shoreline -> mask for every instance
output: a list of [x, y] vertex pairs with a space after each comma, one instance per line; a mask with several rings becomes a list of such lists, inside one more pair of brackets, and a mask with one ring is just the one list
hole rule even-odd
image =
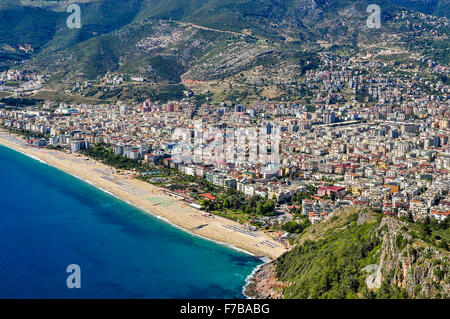
[[[271, 260], [275, 259], [287, 250], [280, 243], [275, 249], [264, 245], [260, 242], [267, 240], [273, 243], [277, 243], [274, 239], [261, 231], [255, 232], [252, 236], [229, 229], [228, 227], [237, 227], [243, 230], [243, 226], [236, 222], [219, 216], [210, 217], [188, 205], [181, 200], [168, 195], [161, 188], [136, 179], [127, 175], [119, 175], [114, 173], [115, 169], [92, 159], [78, 154], [70, 154], [59, 151], [27, 146], [22, 136], [0, 130], [0, 144], [17, 152], [69, 174], [121, 200], [145, 213], [150, 215], [194, 236], [200, 237], [235, 250], [249, 254], [262, 260], [264, 264], [257, 266], [259, 267], [267, 263], [266, 258]], [[252, 276], [253, 272], [247, 277], [246, 282]]]
[[247, 279], [246, 281], [247, 283], [244, 287], [242, 292], [244, 296], [248, 299], [279, 299], [283, 298], [282, 288], [287, 286], [285, 283], [279, 281], [276, 275], [275, 269], [276, 265], [273, 261], [269, 261], [256, 267], [255, 269]]
[[[239, 248], [233, 245], [228, 243], [215, 240], [211, 238], [206, 237], [197, 234], [179, 226], [173, 223], [168, 219], [155, 214], [147, 209], [137, 206], [129, 201], [119, 197], [105, 189], [101, 187], [95, 185], [89, 181], [69, 172], [63, 171], [65, 173], [70, 175], [75, 178], [96, 188], [117, 199], [122, 201], [131, 206], [135, 207], [143, 213], [155, 218], [168, 224], [177, 229], [199, 238], [213, 242], [217, 244], [252, 256], [261, 260], [263, 263], [257, 266], [252, 272], [246, 279], [246, 282], [259, 268], [263, 266], [267, 263], [272, 261], [271, 257], [263, 256], [257, 256], [249, 251]], [[0, 146], [3, 146], [15, 151], [23, 155], [47, 165], [58, 170], [62, 171], [62, 170], [34, 156], [12, 148], [2, 144], [1, 137], [0, 138]]]
[[[242, 249], [230, 244], [199, 235], [175, 224], [166, 218], [155, 214], [147, 209], [143, 208], [132, 203], [122, 198], [117, 196], [109, 191], [99, 186], [97, 186], [91, 182], [80, 177], [72, 173], [61, 170], [65, 173], [70, 175], [75, 178], [94, 187], [99, 190], [113, 197], [126, 203], [127, 204], [136, 208], [142, 212], [170, 225], [193, 236], [201, 238], [232, 249], [252, 256], [261, 260], [265, 262], [264, 258], [270, 258], [266, 256], [257, 256], [249, 251]], [[62, 170], [58, 168], [34, 156], [12, 148], [3, 144], [0, 139], [0, 145], [6, 147], [32, 159], [33, 159], [56, 169]], [[265, 264], [263, 263], [257, 268]]]
[[265, 261], [262, 257], [261, 259], [263, 262], [263, 263], [259, 265], [249, 274], [245, 280], [246, 283], [242, 289], [242, 294], [248, 299], [258, 299], [248, 295], [248, 289], [255, 279], [256, 274], [265, 266], [271, 262], [273, 261], [270, 259], [265, 259]]

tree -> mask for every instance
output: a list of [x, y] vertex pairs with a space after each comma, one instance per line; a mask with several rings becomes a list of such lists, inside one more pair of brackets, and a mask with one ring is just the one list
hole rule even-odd
[[302, 224], [297, 223], [296, 221], [292, 220], [282, 225], [282, 229], [287, 232], [292, 233], [297, 233], [297, 234], [302, 232], [304, 228]]
[[230, 204], [229, 203], [228, 198], [225, 198], [223, 202], [223, 207], [226, 209], [230, 208]]
[[269, 213], [273, 213], [274, 211], [275, 206], [275, 202], [273, 200], [269, 200], [261, 206], [261, 213], [264, 215], [268, 215]]
[[409, 222], [414, 222], [414, 219], [412, 214], [409, 210], [407, 220]]
[[430, 218], [428, 215], [425, 219], [425, 221], [421, 224], [421, 228], [423, 233], [428, 236], [430, 236], [432, 231], [430, 225]]

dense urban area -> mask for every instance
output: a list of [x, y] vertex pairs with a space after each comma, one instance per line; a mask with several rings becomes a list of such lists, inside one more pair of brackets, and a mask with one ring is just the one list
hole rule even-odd
[[[179, 1], [175, 0], [86, 0], [80, 1], [0, 0], [0, 24], [4, 33], [0, 39], [0, 144], [7, 174], [10, 161], [8, 148], [37, 159], [35, 173], [47, 172], [52, 181], [57, 169], [81, 179], [86, 192], [76, 200], [97, 202], [92, 186], [104, 192], [98, 214], [122, 234], [131, 235], [131, 226], [116, 227], [120, 220], [147, 227], [147, 213], [184, 230], [186, 236], [196, 235], [243, 250], [265, 262], [237, 287], [238, 294], [253, 298], [330, 299], [401, 299], [405, 298], [448, 299], [450, 295], [449, 231], [450, 195], [450, 61], [448, 0], [282, 0]], [[158, 229], [142, 228], [152, 249], [132, 250], [123, 242], [127, 259], [136, 250], [142, 272], [133, 268], [122, 283], [111, 282], [110, 287], [127, 293], [126, 284], [148, 271], [159, 280], [171, 279], [179, 291], [182, 284], [174, 277], [152, 269], [159, 261], [141, 258], [154, 248], [153, 236], [171, 247], [173, 243]], [[8, 197], [10, 193], [36, 200], [42, 187], [14, 187], [4, 182], [5, 216], [19, 217], [19, 223], [6, 222], [5, 236], [9, 236], [10, 224], [22, 225], [22, 207]], [[49, 192], [33, 217], [33, 222], [48, 213], [65, 222], [89, 217], [90, 208], [76, 210], [64, 200], [70, 219], [48, 204], [59, 200]], [[199, 247], [188, 239], [180, 254], [162, 261], [177, 265]], [[47, 265], [34, 265], [35, 256], [27, 241], [25, 249], [18, 249], [20, 261], [27, 265], [25, 250], [33, 258], [32, 269], [44, 269], [47, 281]], [[214, 284], [206, 286], [205, 297], [221, 297], [227, 290]], [[97, 226], [91, 237], [71, 224], [77, 239], [102, 237]], [[210, 277], [214, 256], [197, 273]], [[244, 269], [245, 258], [226, 257], [236, 268]], [[22, 292], [23, 276], [35, 273], [24, 267], [16, 288]], [[28, 237], [19, 229], [5, 243]], [[137, 211], [135, 216], [117, 205], [115, 200]], [[94, 259], [99, 265], [108, 264], [100, 259], [96, 246]], [[53, 182], [57, 192], [71, 186]], [[190, 284], [184, 297], [196, 297]], [[88, 252], [91, 242], [74, 250]], [[120, 259], [111, 245], [114, 263]], [[145, 295], [156, 285], [145, 286]], [[240, 276], [232, 269], [233, 279]]]
[[[135, 169], [138, 177], [156, 185], [164, 187], [204, 209], [255, 227], [282, 227], [293, 233], [299, 233], [308, 225], [329, 218], [339, 207], [349, 205], [367, 206], [383, 214], [419, 221], [430, 220], [445, 221], [450, 211], [449, 179], [450, 159], [449, 134], [450, 126], [448, 73], [450, 68], [428, 61], [421, 61], [418, 65], [372, 62], [370, 56], [360, 59], [328, 58], [323, 54], [318, 68], [306, 72], [301, 86], [311, 98], [308, 105], [295, 102], [274, 102], [262, 99], [250, 105], [222, 103], [218, 105], [198, 105], [190, 101], [188, 91], [184, 100], [163, 103], [147, 100], [143, 103], [104, 105], [72, 104], [48, 102], [28, 107], [1, 104], [0, 121], [2, 126], [18, 133], [26, 134], [32, 146], [62, 149], [71, 152], [79, 152], [98, 159], [119, 169]], [[279, 134], [279, 160], [274, 170], [259, 164], [224, 160], [195, 163], [173, 161], [172, 153], [180, 139], [174, 139], [174, 130], [181, 128], [194, 132], [194, 121], [200, 122], [204, 128], [262, 128], [267, 135]], [[43, 79], [41, 75], [17, 71], [6, 71], [0, 77], [5, 82], [15, 81], [20, 84], [8, 89], [19, 94], [41, 87]], [[203, 147], [215, 138], [203, 139]], [[403, 71], [413, 69], [414, 77]]]

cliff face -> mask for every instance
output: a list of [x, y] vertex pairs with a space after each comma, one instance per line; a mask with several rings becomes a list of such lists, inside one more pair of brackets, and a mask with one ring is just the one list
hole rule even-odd
[[448, 263], [449, 253], [443, 250], [426, 243], [421, 240], [415, 239], [407, 232], [408, 224], [391, 217], [385, 217], [376, 230], [377, 234], [382, 240], [381, 252], [379, 262], [379, 267], [382, 271], [383, 277], [391, 282], [391, 284], [404, 289], [409, 297], [420, 298], [436, 298], [449, 296], [450, 290], [449, 280], [448, 276], [449, 272], [449, 267]]
[[296, 247], [276, 260], [261, 267], [254, 275], [245, 291], [246, 295], [253, 298], [446, 298], [450, 295], [449, 274], [449, 251], [439, 248], [433, 243], [428, 243], [417, 237], [412, 229], [415, 225], [387, 216], [378, 215], [366, 209], [345, 208], [333, 218], [310, 228], [300, 239]]
[[280, 299], [282, 296], [282, 290], [286, 285], [278, 280], [275, 270], [276, 266], [273, 261], [264, 265], [253, 275], [248, 285], [245, 287], [244, 292], [245, 295], [250, 298], [261, 299]]

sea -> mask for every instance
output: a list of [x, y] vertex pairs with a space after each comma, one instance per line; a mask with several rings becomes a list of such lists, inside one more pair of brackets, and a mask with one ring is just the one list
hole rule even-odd
[[[38, 299], [49, 298], [53, 299], [94, 298], [119, 299], [168, 298], [182, 299], [205, 298], [245, 298], [242, 292], [248, 276], [262, 261], [254, 256], [221, 244], [193, 235], [142, 211], [99, 189], [79, 179], [37, 160], [0, 145], [0, 298], [17, 299], [27, 298]], [[68, 269], [68, 265], [76, 265], [77, 269]]]

